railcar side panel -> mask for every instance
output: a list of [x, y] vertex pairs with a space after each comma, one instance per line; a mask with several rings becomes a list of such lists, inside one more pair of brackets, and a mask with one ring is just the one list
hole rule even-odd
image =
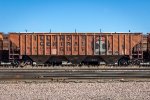
[[16, 48], [19, 47], [19, 34], [9, 34], [9, 39], [11, 43], [10, 43], [12, 48]]
[[28, 34], [24, 34], [20, 33], [22, 34], [10, 34], [9, 37], [12, 44], [12, 47], [20, 47], [21, 53], [19, 54], [24, 55], [127, 55], [132, 54], [132, 51], [133, 47], [140, 43], [141, 41], [142, 36], [139, 34], [114, 34], [91, 34], [93, 33], [85, 34], [67, 34], [63, 33], [59, 34], [60, 33], [50, 34], [44, 34], [38, 33]]
[[78, 46], [79, 42], [78, 44], [79, 36], [76, 34], [75, 33], [72, 37], [72, 55], [78, 55], [78, 50], [79, 52], [78, 48], [79, 50]]

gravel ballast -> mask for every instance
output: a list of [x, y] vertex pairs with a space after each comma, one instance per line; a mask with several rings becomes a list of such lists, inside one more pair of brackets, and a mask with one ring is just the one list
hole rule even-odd
[[150, 82], [120, 82], [100, 83], [53, 83], [49, 82], [45, 83], [30, 83], [21, 82], [17, 83], [0, 83], [0, 100], [149, 100], [150, 98]]

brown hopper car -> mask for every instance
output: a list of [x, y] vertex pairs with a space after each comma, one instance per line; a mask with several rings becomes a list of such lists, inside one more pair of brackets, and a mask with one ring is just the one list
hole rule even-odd
[[0, 32], [0, 60], [2, 60], [2, 56], [3, 48], [3, 33]]
[[129, 61], [133, 61], [138, 59], [143, 59], [143, 41], [146, 41], [142, 33], [9, 33], [8, 38], [8, 39], [10, 43], [5, 45], [7, 45], [9, 49], [9, 59], [11, 60], [18, 59], [22, 59], [23, 61], [40, 63], [55, 64], [62, 64], [62, 62], [68, 62], [74, 64], [90, 64], [94, 63], [100, 64], [100, 63], [124, 65], [129, 64]]
[[147, 40], [147, 47], [148, 55], [149, 57], [147, 58], [150, 58], [150, 54], [149, 56], [150, 52], [150, 33], [148, 33]]

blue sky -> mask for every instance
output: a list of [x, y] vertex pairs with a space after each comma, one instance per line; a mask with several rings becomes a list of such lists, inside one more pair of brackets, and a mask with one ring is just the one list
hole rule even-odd
[[53, 32], [74, 32], [75, 28], [78, 32], [99, 32], [99, 28], [100, 29], [104, 32], [128, 32], [128, 30], [131, 30], [131, 32], [143, 32], [145, 33], [150, 32], [150, 0], [0, 0], [0, 31], [5, 33], [10, 32], [24, 32], [26, 28], [29, 32], [49, 32], [50, 28]]

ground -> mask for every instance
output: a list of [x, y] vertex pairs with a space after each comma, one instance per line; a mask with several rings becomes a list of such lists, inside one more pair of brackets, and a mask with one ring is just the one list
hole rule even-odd
[[48, 82], [24, 82], [20, 81], [6, 82], [2, 81], [4, 82], [0, 82], [0, 100], [148, 100], [150, 97], [150, 82], [113, 82], [87, 83], [72, 83], [74, 82], [68, 83]]

